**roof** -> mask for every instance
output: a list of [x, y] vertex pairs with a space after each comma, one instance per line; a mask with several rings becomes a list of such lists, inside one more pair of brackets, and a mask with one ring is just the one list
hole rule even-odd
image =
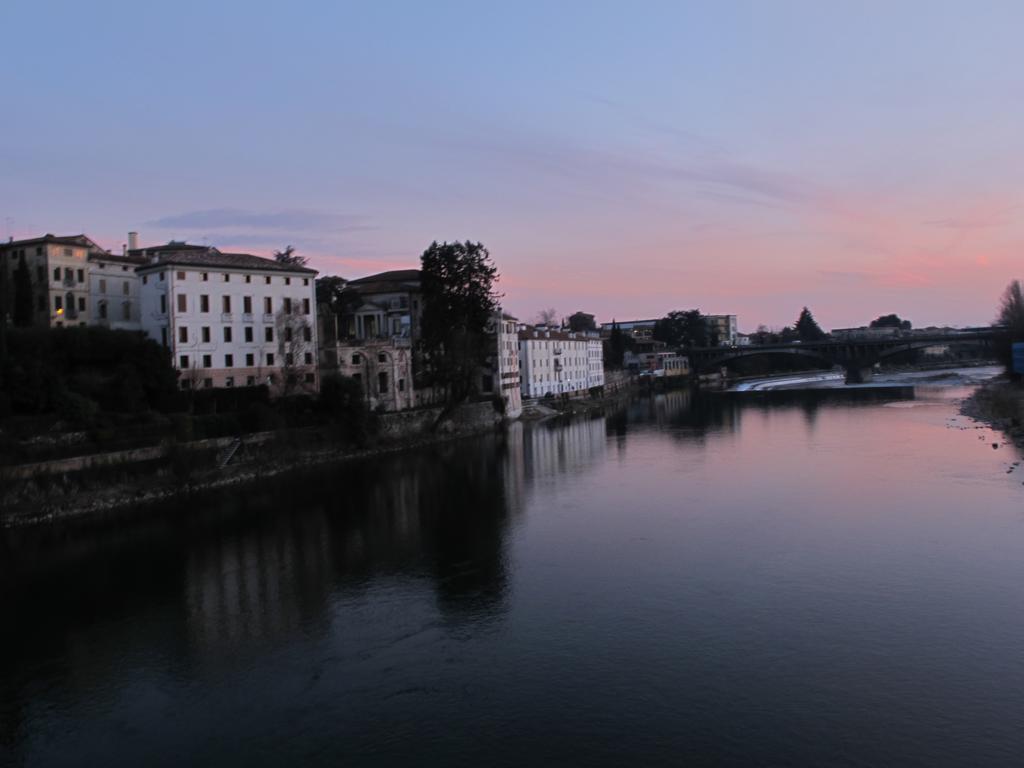
[[92, 262], [108, 262], [112, 263], [142, 265], [146, 263], [146, 258], [139, 256], [123, 255], [106, 252], [94, 252], [89, 252], [88, 260]]
[[137, 269], [144, 270], [168, 265], [216, 268], [235, 270], [251, 270], [296, 273], [315, 275], [317, 271], [307, 267], [291, 264], [284, 264], [275, 260], [244, 253], [226, 253], [210, 246], [191, 245], [172, 241], [166, 245], [129, 250], [129, 257], [152, 257]]
[[39, 244], [48, 244], [69, 245], [81, 247], [86, 247], [98, 251], [106, 252], [92, 240], [84, 234], [62, 236], [58, 236], [48, 233], [40, 237], [11, 241], [4, 243], [0, 243], [0, 247], [25, 246]]
[[530, 326], [528, 326], [518, 331], [518, 338], [521, 340], [536, 340], [540, 341], [549, 340], [574, 341], [584, 342], [595, 341], [600, 341], [596, 335], [589, 335], [585, 332], [577, 332], [561, 330], [543, 330]]
[[349, 281], [347, 287], [362, 293], [378, 293], [399, 292], [413, 290], [419, 290], [421, 279], [420, 270], [414, 269], [392, 270]]

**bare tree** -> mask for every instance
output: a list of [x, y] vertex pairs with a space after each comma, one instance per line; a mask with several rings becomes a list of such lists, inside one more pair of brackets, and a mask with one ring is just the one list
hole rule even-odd
[[306, 317], [295, 312], [299, 308], [292, 306], [293, 312], [288, 312], [284, 306], [277, 312], [275, 320], [278, 350], [282, 378], [281, 387], [282, 394], [287, 395], [310, 390], [304, 376], [315, 362], [306, 358], [313, 355], [312, 328]]
[[554, 326], [558, 326], [558, 314], [554, 308], [548, 308], [537, 311], [536, 322], [539, 325]]

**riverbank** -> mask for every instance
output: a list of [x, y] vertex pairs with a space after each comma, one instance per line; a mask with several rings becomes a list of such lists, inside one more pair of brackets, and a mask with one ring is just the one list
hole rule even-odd
[[[311, 466], [352, 461], [419, 448], [500, 429], [505, 422], [489, 403], [465, 404], [438, 424], [438, 408], [377, 416], [373, 436], [362, 445], [354, 445], [332, 427], [315, 427], [241, 436], [235, 440], [199, 441], [192, 443], [171, 443], [138, 452], [138, 456], [106, 462], [103, 456], [80, 456], [81, 468], [73, 470], [40, 466], [27, 477], [20, 466], [7, 469], [0, 495], [0, 527], [7, 528], [48, 523], [115, 512], [188, 497], [199, 492], [244, 484]], [[62, 465], [66, 460], [46, 463]]]
[[961, 403], [960, 412], [963, 415], [1001, 431], [1018, 447], [1024, 448], [1024, 387], [1001, 377], [981, 385]]

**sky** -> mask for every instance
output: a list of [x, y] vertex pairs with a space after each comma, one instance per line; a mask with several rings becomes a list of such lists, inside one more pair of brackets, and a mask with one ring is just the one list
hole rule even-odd
[[5, 38], [0, 73], [0, 226], [5, 237], [84, 233], [118, 251], [132, 229], [144, 246], [178, 239], [266, 255], [291, 243], [322, 273], [354, 278], [386, 269], [413, 267], [432, 240], [481, 240], [498, 265], [505, 308], [528, 321], [544, 308], [595, 313], [601, 321], [657, 317], [677, 308], [738, 315], [741, 330], [790, 325], [806, 304], [825, 329], [861, 325], [893, 311], [920, 326], [988, 324], [1005, 284], [1024, 273], [1024, 2], [887, 0], [659, 2], [388, 2], [138, 2], [7, 0], [0, 9]]

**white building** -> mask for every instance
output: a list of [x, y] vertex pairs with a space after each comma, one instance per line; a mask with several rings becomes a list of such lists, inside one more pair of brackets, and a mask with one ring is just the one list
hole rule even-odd
[[274, 394], [317, 390], [317, 338], [314, 318], [316, 270], [246, 254], [224, 253], [215, 248], [172, 242], [164, 246], [127, 251], [129, 256], [144, 258], [146, 263], [139, 267], [142, 330], [169, 349], [182, 388], [252, 386], [267, 383]]
[[596, 387], [604, 387], [605, 383], [603, 355], [603, 344], [599, 334], [595, 333], [587, 333], [588, 383], [588, 389], [592, 389]]
[[[528, 398], [543, 397], [547, 395], [578, 395], [587, 393], [597, 373], [593, 371], [595, 349], [600, 351], [600, 341], [589, 334], [539, 327], [522, 326], [518, 332], [519, 350], [519, 362], [522, 396]], [[603, 385], [603, 356], [601, 378]]]
[[145, 260], [142, 256], [120, 255], [105, 252], [93, 251], [88, 254], [89, 271], [88, 275], [90, 300], [89, 323], [117, 330], [141, 330], [140, 286], [141, 280], [135, 269], [145, 264]]
[[703, 318], [709, 334], [714, 342], [719, 346], [733, 346], [737, 344], [736, 340], [738, 334], [737, 315], [704, 315]]
[[522, 412], [522, 401], [519, 348], [519, 336], [517, 319], [500, 311], [495, 316], [489, 330], [493, 339], [494, 353], [490, 357], [488, 363], [481, 371], [480, 391], [484, 394], [497, 394], [503, 398], [505, 418], [518, 419]]

